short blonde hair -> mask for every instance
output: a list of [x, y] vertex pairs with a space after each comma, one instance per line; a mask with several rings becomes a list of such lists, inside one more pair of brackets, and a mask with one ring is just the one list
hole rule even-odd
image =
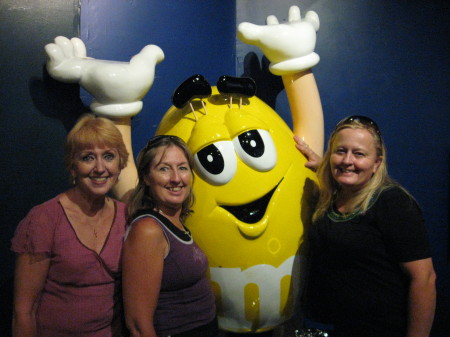
[[83, 114], [78, 120], [67, 136], [65, 144], [65, 150], [64, 161], [66, 168], [69, 172], [74, 167], [76, 154], [87, 148], [95, 146], [107, 146], [116, 149], [119, 155], [119, 161], [120, 169], [122, 169], [126, 166], [129, 154], [124, 143], [121, 133], [112, 121], [103, 117], [98, 117], [92, 114]]

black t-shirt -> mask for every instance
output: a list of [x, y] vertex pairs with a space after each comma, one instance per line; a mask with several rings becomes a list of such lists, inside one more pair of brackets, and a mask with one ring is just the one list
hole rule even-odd
[[400, 263], [431, 257], [422, 213], [415, 200], [399, 187], [393, 187], [381, 192], [367, 212], [346, 219], [331, 211], [312, 225], [308, 237], [310, 248], [311, 267], [307, 282], [306, 299], [306, 312], [309, 317], [321, 322], [334, 324], [339, 336], [353, 337], [386, 336], [404, 336], [406, 332], [407, 316], [407, 307], [409, 280], [400, 267]]

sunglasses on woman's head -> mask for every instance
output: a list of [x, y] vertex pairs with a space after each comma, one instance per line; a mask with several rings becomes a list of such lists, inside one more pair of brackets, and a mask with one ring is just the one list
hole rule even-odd
[[359, 123], [363, 125], [363, 126], [370, 127], [377, 133], [381, 140], [381, 132], [378, 126], [375, 121], [368, 117], [360, 115], [353, 115], [343, 119], [336, 125], [336, 129], [343, 125], [355, 123]]
[[171, 139], [176, 140], [180, 139], [179, 137], [171, 135], [158, 135], [151, 138], [146, 145], [145, 148], [146, 151], [153, 147], [158, 143], [164, 139]]

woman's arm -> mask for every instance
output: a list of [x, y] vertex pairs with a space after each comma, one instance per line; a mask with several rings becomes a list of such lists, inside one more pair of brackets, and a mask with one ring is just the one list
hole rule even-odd
[[434, 317], [436, 300], [436, 294], [435, 283], [436, 277], [431, 258], [402, 263], [401, 266], [410, 279], [409, 291], [408, 324], [408, 330], [407, 337], [428, 337], [431, 329]]
[[14, 281], [14, 295], [13, 318], [12, 327], [13, 337], [32, 337], [36, 336], [36, 311], [41, 293], [45, 283], [49, 268], [50, 260], [45, 254], [29, 254], [23, 253], [16, 256], [15, 276]]
[[162, 277], [164, 258], [168, 250], [168, 244], [161, 228], [155, 220], [147, 218], [138, 221], [134, 223], [124, 243], [122, 264], [123, 280], [123, 296], [126, 322], [132, 337], [156, 337], [156, 333], [153, 325], [153, 317], [158, 301]]

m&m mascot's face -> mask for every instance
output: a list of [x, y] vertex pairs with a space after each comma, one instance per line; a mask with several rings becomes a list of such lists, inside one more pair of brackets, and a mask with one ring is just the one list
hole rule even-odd
[[193, 188], [196, 200], [193, 214], [187, 219], [187, 225], [196, 241], [208, 256], [210, 267], [210, 277], [216, 296], [220, 329], [237, 332], [259, 332], [271, 329], [287, 320], [291, 316], [301, 276], [299, 250], [303, 241], [304, 228], [311, 214], [310, 200], [314, 174], [304, 167], [305, 160], [295, 147], [292, 132], [282, 119], [266, 104], [254, 96], [255, 86], [253, 80], [242, 78], [220, 77], [216, 87], [211, 88], [200, 74], [187, 79], [173, 95], [174, 106], [170, 108], [161, 121], [157, 133], [176, 135], [185, 140], [194, 155], [195, 163], [195, 175]]

